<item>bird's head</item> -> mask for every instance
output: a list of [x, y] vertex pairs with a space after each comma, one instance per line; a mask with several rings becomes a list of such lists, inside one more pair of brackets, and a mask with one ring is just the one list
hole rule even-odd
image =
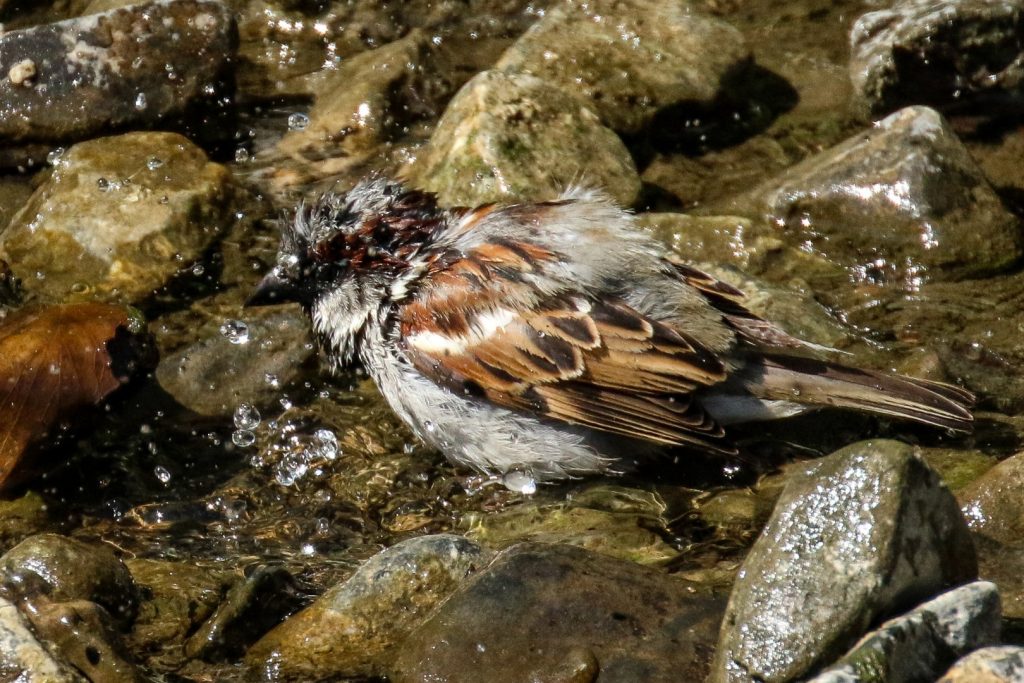
[[380, 318], [392, 304], [407, 295], [414, 281], [421, 276], [428, 262], [423, 254], [443, 227], [444, 214], [437, 206], [433, 195], [408, 189], [396, 182], [382, 179], [361, 182], [346, 194], [325, 193], [310, 203], [301, 204], [283, 230], [277, 261], [250, 298], [246, 305], [261, 305], [297, 301], [307, 310], [318, 333], [348, 362], [356, 351], [356, 343], [367, 323]]

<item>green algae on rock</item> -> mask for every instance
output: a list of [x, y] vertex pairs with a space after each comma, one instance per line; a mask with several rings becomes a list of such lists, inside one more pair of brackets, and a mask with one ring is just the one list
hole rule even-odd
[[81, 298], [134, 303], [144, 299], [204, 253], [236, 218], [234, 212], [239, 194], [226, 167], [209, 161], [203, 151], [184, 137], [173, 133], [131, 133], [76, 144], [62, 154], [46, 180], [0, 236], [0, 258], [5, 258], [30, 291], [42, 299], [58, 301]]
[[533, 76], [492, 70], [480, 73], [464, 85], [449, 104], [430, 141], [408, 173], [412, 184], [438, 194], [442, 205], [478, 205], [492, 201], [507, 202], [550, 199], [575, 182], [603, 189], [621, 204], [630, 206], [638, 196], [641, 183], [635, 166], [624, 144], [612, 131], [601, 124], [595, 114], [579, 100], [564, 91]]

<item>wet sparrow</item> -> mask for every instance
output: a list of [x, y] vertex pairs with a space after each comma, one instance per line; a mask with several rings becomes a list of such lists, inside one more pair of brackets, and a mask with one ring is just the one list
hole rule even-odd
[[819, 405], [852, 408], [960, 431], [972, 429], [971, 394], [954, 386], [856, 369], [808, 357], [806, 344], [745, 309], [743, 293], [689, 266], [668, 261], [655, 241], [633, 226], [633, 218], [596, 191], [572, 190], [554, 202], [448, 210], [437, 207], [433, 196], [382, 178], [362, 182], [346, 194], [327, 194], [302, 207], [283, 234], [278, 263], [266, 277], [250, 303], [296, 300], [303, 304], [329, 357], [340, 367], [359, 359], [395, 412], [423, 439], [457, 463], [491, 475], [522, 469], [539, 481], [629, 468], [637, 459], [678, 445], [734, 454], [723, 427], [734, 423], [790, 416]]

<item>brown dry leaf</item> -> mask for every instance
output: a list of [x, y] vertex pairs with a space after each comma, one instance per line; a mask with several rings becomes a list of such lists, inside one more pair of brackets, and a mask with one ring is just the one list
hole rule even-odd
[[30, 443], [46, 434], [61, 419], [71, 415], [75, 410], [97, 403], [122, 383], [111, 369], [111, 360], [106, 344], [114, 337], [118, 327], [128, 325], [128, 313], [123, 307], [94, 303], [54, 306], [36, 311], [18, 311], [0, 323], [0, 490], [5, 486]]

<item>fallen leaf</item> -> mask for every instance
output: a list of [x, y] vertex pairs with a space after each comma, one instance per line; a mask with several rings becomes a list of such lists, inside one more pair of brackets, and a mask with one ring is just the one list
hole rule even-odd
[[10, 477], [22, 459], [27, 447], [77, 410], [98, 403], [126, 379], [117, 375], [113, 369], [108, 344], [118, 333], [129, 325], [129, 314], [123, 307], [94, 303], [51, 306], [41, 310], [14, 312], [0, 323], [0, 491], [10, 482]]

